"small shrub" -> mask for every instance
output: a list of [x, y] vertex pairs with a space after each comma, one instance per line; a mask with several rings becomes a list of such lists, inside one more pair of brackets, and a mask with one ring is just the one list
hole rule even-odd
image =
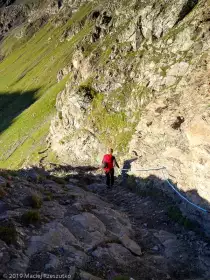
[[60, 140], [59, 143], [60, 145], [64, 145], [65, 143], [65, 141], [64, 140]]
[[29, 211], [25, 213], [22, 216], [22, 222], [28, 225], [29, 224], [35, 224], [41, 221], [40, 213], [37, 211]]
[[199, 224], [195, 221], [193, 221], [189, 219], [186, 217], [185, 218], [183, 225], [186, 229], [190, 230], [194, 230], [196, 231], [200, 228]]
[[6, 179], [9, 179], [7, 178], [11, 176], [9, 175], [8, 172], [1, 170], [0, 169], [1, 173], [0, 171], [0, 176]]
[[45, 201], [52, 201], [53, 198], [52, 195], [49, 195], [45, 197]]
[[141, 187], [138, 188], [137, 191], [138, 194], [143, 197], [161, 197], [164, 195], [160, 192], [161, 191], [156, 188], [148, 186], [147, 188], [141, 189]]
[[54, 177], [53, 180], [54, 181], [59, 184], [66, 184], [66, 183], [65, 179], [57, 177]]
[[11, 170], [9, 173], [10, 176], [17, 177], [18, 176], [18, 172], [14, 170]]
[[129, 189], [134, 190], [136, 190], [137, 185], [135, 177], [136, 176], [130, 175], [126, 178], [125, 177], [126, 182], [126, 186], [127, 185]]
[[5, 192], [4, 188], [0, 187], [0, 199], [4, 198], [5, 197], [7, 193]]
[[113, 277], [115, 278], [112, 280], [128, 280], [131, 278], [127, 276], [120, 275], [120, 276]]
[[38, 209], [41, 208], [42, 204], [42, 198], [38, 195], [35, 194], [31, 196], [30, 201], [31, 207], [34, 208]]
[[180, 209], [176, 206], [172, 206], [168, 208], [168, 214], [169, 218], [185, 227], [186, 229], [193, 230], [197, 229], [199, 226], [196, 222], [189, 219], [185, 216], [182, 213]]
[[16, 241], [17, 237], [17, 233], [15, 227], [13, 225], [9, 225], [7, 226], [0, 226], [0, 239], [4, 241], [6, 244], [11, 245], [9, 244], [14, 244]]
[[52, 201], [53, 197], [52, 193], [48, 192], [46, 192], [45, 195], [45, 199], [43, 200], [48, 201]]
[[176, 222], [182, 223], [183, 219], [184, 218], [180, 209], [176, 206], [172, 206], [168, 208], [168, 214], [169, 218], [170, 218]]
[[38, 174], [37, 177], [37, 181], [38, 183], [42, 183], [46, 180], [46, 176], [42, 175], [43, 174]]
[[58, 116], [61, 121], [63, 118], [62, 113], [63, 112], [59, 111]]
[[95, 89], [92, 88], [91, 85], [87, 84], [83, 84], [79, 86], [78, 90], [78, 94], [80, 94], [80, 95], [85, 97], [87, 100], [92, 101], [93, 99], [97, 94], [95, 90]]

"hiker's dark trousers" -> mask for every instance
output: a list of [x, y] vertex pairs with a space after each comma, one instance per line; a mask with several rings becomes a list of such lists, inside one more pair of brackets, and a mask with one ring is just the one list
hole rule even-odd
[[106, 185], [109, 186], [113, 186], [114, 182], [114, 168], [110, 170], [111, 171], [106, 172]]

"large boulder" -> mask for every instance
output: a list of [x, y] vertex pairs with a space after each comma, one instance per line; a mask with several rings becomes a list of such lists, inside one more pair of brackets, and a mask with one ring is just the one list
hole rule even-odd
[[27, 255], [30, 256], [36, 253], [37, 252], [45, 250], [49, 250], [56, 247], [63, 247], [66, 243], [74, 245], [78, 245], [78, 241], [77, 240], [71, 232], [60, 223], [56, 222], [52, 222], [48, 224], [46, 224], [43, 228], [44, 234], [39, 236], [33, 236], [30, 238], [30, 242], [29, 246], [27, 250]]
[[92, 255], [98, 258], [99, 260], [104, 261], [113, 262], [117, 265], [129, 266], [133, 261], [134, 263], [135, 258], [128, 249], [119, 244], [113, 243], [112, 243], [109, 244], [108, 242], [107, 247], [102, 248], [102, 247], [97, 248], [95, 251], [93, 251]]
[[100, 243], [104, 241], [105, 238], [106, 228], [105, 226], [97, 217], [90, 213], [84, 213], [70, 217], [66, 217], [64, 224], [78, 239], [79, 241], [83, 243], [85, 248], [89, 249]]

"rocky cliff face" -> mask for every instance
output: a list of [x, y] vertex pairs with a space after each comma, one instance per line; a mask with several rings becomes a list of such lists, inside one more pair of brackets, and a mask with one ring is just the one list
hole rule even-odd
[[50, 17], [58, 12], [62, 5], [62, 1], [47, 1], [43, 2], [39, 0], [24, 0], [26, 1], [18, 0], [2, 0], [0, 3], [0, 41], [9, 31], [13, 31], [15, 28], [21, 31], [15, 31], [15, 35], [20, 38], [28, 36], [32, 36], [43, 24], [47, 22]]
[[[159, 4], [152, 2], [138, 4], [134, 1], [126, 5], [122, 3], [109, 3], [110, 9], [106, 10], [99, 5], [85, 21], [91, 23], [91, 34], [85, 37], [83, 42], [77, 46], [78, 50], [73, 57], [71, 65], [60, 72], [58, 76], [59, 81], [66, 74], [71, 73], [72, 77], [71, 81], [57, 99], [57, 106], [58, 114], [51, 127], [52, 148], [66, 160], [83, 161], [85, 156], [87, 161], [95, 161], [94, 155], [99, 154], [102, 146], [109, 144], [115, 146], [119, 153], [125, 152], [127, 148], [138, 123], [144, 107], [150, 101], [155, 99], [161, 102], [162, 96], [168, 96], [175, 101], [171, 106], [178, 108], [179, 104], [179, 88], [184, 89], [182, 84], [191, 85], [190, 77], [193, 81], [192, 75], [198, 71], [203, 72], [207, 83], [209, 36], [208, 12], [206, 8], [208, 3], [192, 1], [167, 2]], [[71, 39], [72, 32], [78, 32], [78, 29], [68, 31], [63, 40]], [[191, 99], [191, 107], [201, 107], [197, 100], [195, 105]], [[78, 152], [75, 148], [75, 143], [81, 147], [83, 153]], [[179, 131], [179, 127], [174, 129], [174, 132]], [[208, 86], [204, 86], [206, 93]], [[175, 122], [178, 116], [174, 116]]]
[[[188, 192], [188, 196], [193, 202], [207, 207], [210, 200], [209, 188], [210, 184], [209, 170], [210, 164], [209, 158], [210, 130], [210, 93], [209, 89], [210, 81], [209, 71], [210, 67], [209, 46], [210, 46], [209, 29], [209, 13], [205, 13], [198, 9], [192, 13], [192, 21], [186, 21], [183, 30], [175, 34], [173, 38], [167, 38], [168, 43], [166, 48], [168, 56], [176, 55], [176, 60], [171, 64], [167, 65], [164, 79], [160, 79], [168, 86], [164, 91], [160, 91], [146, 107], [142, 115], [130, 144], [130, 152], [135, 150], [140, 158], [133, 164], [133, 169], [137, 169], [148, 166], [163, 166], [167, 167], [167, 172], [166, 176], [172, 180], [182, 191]], [[182, 203], [183, 210], [193, 213], [192, 207], [186, 206], [186, 203]], [[199, 218], [204, 219], [203, 223], [209, 226], [209, 218], [207, 214]], [[164, 179], [162, 172], [153, 173]], [[159, 83], [156, 78], [154, 82], [156, 87]], [[141, 173], [141, 177], [145, 177], [149, 174]], [[193, 215], [199, 216], [198, 212]], [[199, 36], [197, 32], [201, 32]]]
[[[200, 202], [199, 196], [210, 202], [209, 152], [210, 148], [210, 109], [209, 85], [210, 81], [209, 72], [210, 67], [209, 52], [210, 43], [209, 28], [209, 1], [181, 1], [163, 1], [159, 4], [155, 1], [140, 2], [132, 1], [128, 3], [107, 1], [108, 9], [99, 3], [86, 20], [91, 22], [91, 33], [78, 45], [70, 66], [62, 70], [58, 76], [59, 80], [69, 73], [72, 77], [66, 88], [57, 98], [57, 116], [52, 123], [50, 136], [52, 147], [61, 157], [64, 162], [85, 163], [92, 163], [99, 159], [104, 148], [108, 145], [112, 145], [117, 151], [120, 159], [128, 159], [128, 148], [131, 156], [133, 150], [139, 157], [133, 165], [133, 172], [140, 167], [166, 166], [170, 177], [182, 190], [197, 190], [198, 196], [192, 193], [191, 198], [196, 204]], [[68, 40], [77, 29], [68, 32], [63, 40]], [[143, 177], [149, 174], [138, 174]]]
[[[209, 58], [206, 52], [206, 56], [200, 58], [199, 63], [195, 65], [191, 63], [186, 73], [181, 79], [174, 92], [169, 92], [157, 98], [147, 106], [138, 125], [135, 133], [130, 144], [130, 151], [135, 150], [140, 158], [132, 165], [134, 172], [142, 177], [147, 177], [146, 172], [140, 173], [134, 171], [137, 169], [147, 167], [165, 166], [167, 170], [163, 176], [162, 172], [152, 172], [162, 178], [170, 178], [178, 188], [188, 193], [188, 197], [191, 201], [208, 209], [210, 198], [209, 188], [210, 184], [209, 169], [210, 165], [209, 156], [209, 146], [210, 140], [209, 136], [210, 128], [209, 123], [210, 119], [209, 100]], [[209, 216], [204, 214], [200, 219], [209, 228]], [[184, 211], [193, 212], [193, 208], [182, 201]], [[199, 213], [196, 211], [195, 215], [198, 217]], [[179, 69], [177, 73], [181, 73]]]

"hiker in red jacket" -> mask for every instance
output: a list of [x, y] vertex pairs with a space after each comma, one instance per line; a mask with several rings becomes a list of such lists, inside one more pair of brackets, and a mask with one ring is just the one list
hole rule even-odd
[[102, 161], [102, 166], [105, 172], [106, 176], [106, 184], [108, 187], [112, 187], [114, 183], [114, 168], [116, 165], [119, 169], [119, 166], [114, 156], [113, 155], [113, 149], [110, 148], [108, 151], [108, 154], [105, 154]]

